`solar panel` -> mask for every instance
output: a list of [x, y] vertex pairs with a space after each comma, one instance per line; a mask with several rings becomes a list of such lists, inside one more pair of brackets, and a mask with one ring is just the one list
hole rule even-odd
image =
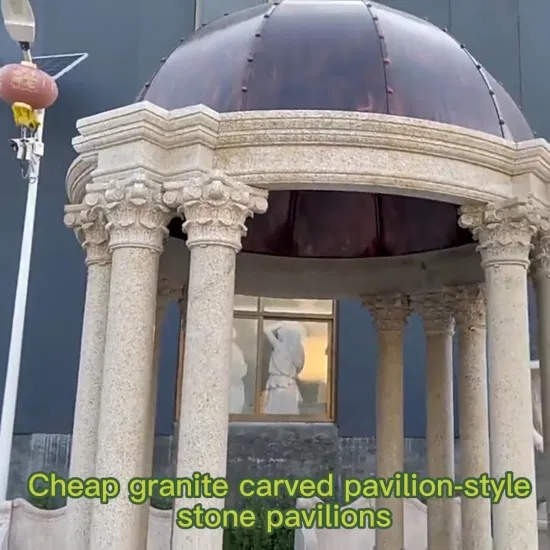
[[32, 58], [33, 61], [38, 67], [56, 80], [67, 73], [83, 61], [88, 57], [88, 53], [77, 53], [73, 54], [65, 54], [57, 55], [37, 56]]

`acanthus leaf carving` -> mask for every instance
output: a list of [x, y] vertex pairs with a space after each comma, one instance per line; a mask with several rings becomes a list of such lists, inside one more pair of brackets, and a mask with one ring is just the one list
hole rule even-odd
[[112, 259], [109, 250], [109, 238], [106, 226], [106, 221], [103, 211], [97, 206], [87, 206], [85, 203], [77, 205], [66, 205], [65, 210], [64, 223], [68, 228], [73, 230], [86, 253], [86, 258], [85, 262], [88, 266], [96, 264], [103, 265], [108, 265]]
[[363, 305], [368, 309], [372, 316], [377, 330], [380, 332], [402, 332], [404, 328], [411, 311], [407, 298], [401, 294], [389, 294], [387, 295], [366, 295], [361, 297]]
[[441, 292], [430, 292], [417, 294], [411, 296], [411, 306], [423, 319], [424, 330], [426, 334], [454, 334], [454, 320], [452, 312], [444, 292]]
[[169, 207], [177, 210], [184, 219], [182, 229], [188, 234], [187, 244], [189, 248], [211, 244], [227, 246], [237, 251], [241, 250], [241, 241], [247, 232], [245, 223], [248, 217], [267, 212], [267, 191], [252, 187], [234, 179], [219, 171], [214, 171], [205, 176], [197, 178], [190, 178], [181, 182], [165, 183], [164, 203]]
[[548, 228], [544, 227], [537, 235], [534, 240], [533, 254], [531, 261], [531, 272], [536, 277], [542, 277], [546, 278], [550, 277], [550, 231]]
[[511, 264], [521, 265], [527, 268], [529, 264], [529, 254], [531, 250], [533, 237], [543, 222], [541, 211], [533, 202], [531, 198], [520, 200], [516, 199], [483, 206], [463, 206], [460, 211], [459, 226], [471, 230], [474, 237], [479, 243], [477, 249], [481, 255], [483, 267]]
[[161, 184], [152, 180], [145, 171], [137, 171], [124, 178], [114, 179], [89, 186], [84, 200], [87, 205], [94, 206], [101, 209], [105, 214], [107, 222], [106, 227], [110, 236], [110, 249], [113, 250], [119, 247], [132, 246], [150, 249], [158, 253], [162, 252], [163, 242], [168, 233], [167, 225], [170, 219], [170, 211], [163, 201]]
[[460, 285], [446, 289], [444, 294], [447, 302], [454, 316], [458, 328], [462, 330], [486, 329], [486, 302], [484, 285]]

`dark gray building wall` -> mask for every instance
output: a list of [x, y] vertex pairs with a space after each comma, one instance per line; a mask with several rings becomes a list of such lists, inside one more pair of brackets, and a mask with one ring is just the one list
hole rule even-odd
[[[83, 258], [73, 235], [63, 226], [64, 176], [74, 154], [70, 145], [78, 118], [131, 102], [159, 63], [195, 25], [195, 0], [99, 0], [80, 2], [49, 0], [35, 2], [38, 27], [36, 54], [88, 52], [90, 57], [60, 82], [60, 100], [48, 113], [46, 135], [47, 149], [40, 186], [16, 429], [17, 433], [71, 433], [75, 395], [85, 278]], [[535, 131], [550, 140], [550, 114], [545, 105], [550, 94], [550, 39], [546, 28], [550, 15], [550, 4], [544, 0], [392, 0], [389, 5], [429, 19], [440, 27], [447, 27], [501, 81], [523, 108]], [[374, 333], [369, 315], [356, 303], [346, 300], [340, 304], [338, 355], [338, 400], [337, 422], [341, 437], [374, 435], [376, 347]], [[26, 188], [18, 177], [18, 168], [6, 141], [15, 135], [8, 106], [0, 108], [0, 160], [3, 170], [0, 191], [0, 239], [2, 258], [0, 273], [0, 391], [4, 382]], [[406, 436], [423, 437], [425, 424], [424, 353], [420, 320], [415, 317], [406, 332]], [[177, 310], [171, 309], [163, 347], [157, 432], [164, 434], [171, 433], [172, 423], [177, 331]], [[256, 0], [199, 0], [200, 24], [228, 13], [260, 3]], [[0, 57], [5, 61], [19, 59], [17, 50], [0, 27]]]
[[[375, 436], [376, 406], [376, 375], [378, 346], [371, 316], [358, 301], [346, 300], [339, 302], [338, 363], [337, 400], [337, 424], [340, 437], [355, 437], [366, 438]], [[425, 360], [426, 354], [422, 322], [419, 316], [415, 314], [411, 316], [405, 331], [403, 355], [404, 360], [405, 424], [405, 437], [410, 438], [425, 438], [426, 413]], [[455, 391], [458, 363], [455, 359], [454, 367]], [[458, 435], [458, 415], [455, 413], [455, 434]], [[455, 394], [455, 410], [457, 406]]]
[[[80, 66], [60, 80], [60, 101], [47, 113], [45, 138], [46, 146], [39, 191], [35, 233], [16, 425], [16, 433], [71, 433], [74, 408], [85, 278], [83, 256], [73, 235], [63, 226], [63, 207], [66, 202], [64, 183], [66, 171], [75, 154], [69, 142], [76, 133], [75, 122], [79, 118], [132, 102], [143, 84], [159, 63], [194, 27], [195, 0], [122, 0], [115, 2], [108, 0], [73, 2], [69, 0], [48, 0], [47, 4], [41, 1], [35, 3], [38, 28], [35, 55], [88, 51], [90, 57]], [[2, 168], [2, 185], [0, 189], [0, 237], [2, 259], [0, 273], [0, 388], [3, 392], [26, 189], [18, 174], [18, 166], [8, 146], [8, 138], [16, 136], [9, 108], [3, 105], [0, 109], [0, 161]], [[165, 347], [160, 390], [164, 396], [173, 394], [176, 357], [177, 325], [171, 310], [166, 339], [175, 345]], [[2, 26], [0, 30], [0, 56], [4, 62], [19, 59], [17, 49], [10, 42]], [[159, 427], [165, 431], [172, 427], [172, 411], [170, 407], [160, 406]]]

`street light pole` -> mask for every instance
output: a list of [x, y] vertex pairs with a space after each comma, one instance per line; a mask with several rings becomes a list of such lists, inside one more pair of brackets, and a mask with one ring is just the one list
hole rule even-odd
[[[10, 467], [22, 350], [29, 280], [40, 164], [44, 148], [43, 142], [44, 108], [34, 113], [35, 131], [30, 131], [27, 126], [19, 124], [21, 128], [20, 138], [11, 140], [12, 146], [22, 167], [22, 177], [27, 180], [27, 196], [15, 299], [10, 343], [0, 425], [0, 501], [6, 500]], [[28, 0], [1, 0], [1, 7], [5, 25], [12, 39], [20, 44], [23, 55], [24, 63], [32, 63], [30, 47], [34, 40], [35, 24], [33, 12]], [[14, 105], [15, 118], [18, 123], [18, 114]]]

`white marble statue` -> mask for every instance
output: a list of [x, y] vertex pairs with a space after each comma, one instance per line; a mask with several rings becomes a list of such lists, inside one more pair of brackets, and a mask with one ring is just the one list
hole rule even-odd
[[296, 379], [303, 369], [305, 361], [305, 354], [302, 339], [305, 335], [305, 329], [300, 323], [285, 321], [266, 328], [265, 333], [273, 349], [270, 357], [266, 390], [267, 394], [265, 408], [265, 414], [285, 414], [292, 415], [299, 414], [299, 407], [302, 402], [302, 397]]
[[232, 414], [238, 414], [243, 412], [245, 401], [245, 388], [243, 379], [245, 378], [248, 372], [248, 367], [242, 351], [236, 340], [237, 336], [236, 329], [233, 329], [233, 337], [230, 382], [229, 411]]

